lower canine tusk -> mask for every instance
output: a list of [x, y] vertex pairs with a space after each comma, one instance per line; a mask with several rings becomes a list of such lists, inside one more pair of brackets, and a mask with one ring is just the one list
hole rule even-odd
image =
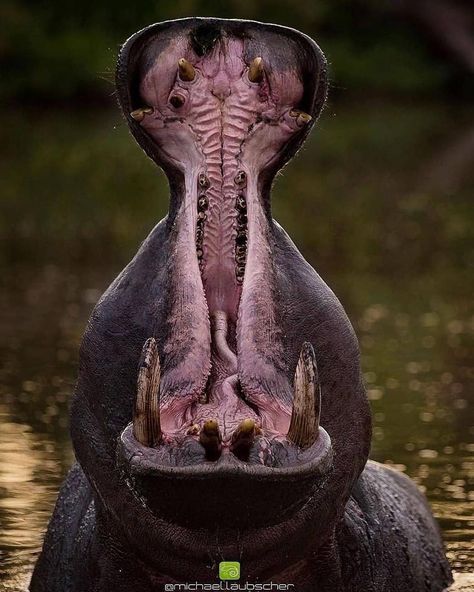
[[160, 373], [161, 375], [159, 356], [155, 339], [151, 337], [145, 343], [143, 347], [139, 365], [137, 384], [137, 394], [133, 422], [133, 433], [135, 438], [143, 445], [149, 447], [157, 445], [161, 439], [160, 412], [159, 403]]
[[287, 439], [298, 446], [303, 449], [309, 448], [316, 440], [318, 436], [319, 430], [321, 399], [321, 395], [315, 356], [313, 348], [310, 343], [306, 342], [303, 345], [295, 372], [293, 407], [289, 430], [287, 435]]

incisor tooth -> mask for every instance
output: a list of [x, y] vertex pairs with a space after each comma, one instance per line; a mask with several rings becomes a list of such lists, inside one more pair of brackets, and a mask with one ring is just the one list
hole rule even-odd
[[155, 339], [151, 337], [145, 343], [143, 347], [139, 365], [137, 384], [137, 394], [133, 420], [133, 433], [135, 438], [142, 444], [149, 447], [155, 446], [161, 439], [160, 412], [159, 406], [160, 370], [160, 364], [158, 351]]
[[204, 448], [206, 452], [206, 458], [209, 460], [216, 460], [220, 457], [222, 445], [222, 439], [217, 420], [213, 419], [205, 421], [200, 433], [199, 440], [200, 443]]
[[289, 430], [286, 438], [298, 446], [303, 449], [310, 447], [317, 439], [319, 431], [321, 396], [314, 350], [310, 343], [306, 342], [303, 345], [295, 372], [293, 406]]
[[247, 418], [241, 422], [232, 435], [231, 446], [231, 450], [235, 456], [242, 460], [248, 460], [249, 454], [259, 429], [253, 419]]

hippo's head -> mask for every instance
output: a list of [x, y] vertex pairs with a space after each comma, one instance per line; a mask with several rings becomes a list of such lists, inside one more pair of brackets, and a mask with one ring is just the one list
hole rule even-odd
[[[117, 73], [119, 101], [136, 140], [167, 175], [171, 189], [170, 213], [143, 245], [138, 255], [99, 303], [83, 346], [80, 382], [74, 403], [73, 432], [78, 457], [93, 485], [109, 524], [116, 524], [149, 569], [180, 581], [186, 576], [209, 581], [217, 560], [240, 559], [248, 576], [263, 579], [289, 573], [294, 577], [311, 554], [329, 539], [368, 454], [370, 422], [360, 376], [357, 345], [351, 327], [334, 296], [298, 252], [282, 229], [270, 217], [270, 187], [275, 175], [300, 146], [323, 107], [326, 95], [326, 63], [320, 48], [306, 36], [289, 28], [252, 22], [193, 18], [153, 25], [132, 36], [121, 49]], [[289, 196], [296, 208], [298, 195]], [[92, 443], [84, 434], [93, 431]]]

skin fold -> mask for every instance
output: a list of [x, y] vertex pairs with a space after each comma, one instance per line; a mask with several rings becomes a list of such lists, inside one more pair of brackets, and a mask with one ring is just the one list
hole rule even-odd
[[167, 583], [219, 583], [219, 561], [240, 561], [242, 582], [293, 584], [297, 592], [434, 592], [444, 590], [452, 580], [439, 532], [424, 498], [406, 476], [368, 460], [372, 422], [361, 375], [358, 342], [341, 304], [271, 215], [270, 190], [274, 177], [300, 147], [323, 108], [327, 90], [326, 60], [317, 44], [293, 29], [247, 21], [190, 18], [153, 25], [133, 35], [121, 49], [117, 70], [118, 100], [135, 139], [153, 161], [166, 172], [170, 189], [170, 211], [145, 240], [137, 254], [107, 290], [94, 309], [81, 346], [79, 376], [71, 411], [72, 437], [77, 460], [63, 485], [30, 586], [31, 592], [143, 592], [164, 590]]

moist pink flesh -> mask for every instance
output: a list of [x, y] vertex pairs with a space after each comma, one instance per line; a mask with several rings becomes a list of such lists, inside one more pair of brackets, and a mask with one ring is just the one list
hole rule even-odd
[[[179, 359], [179, 363], [165, 365], [162, 380], [162, 428], [169, 437], [183, 433], [193, 424], [200, 426], [206, 419], [217, 418], [225, 443], [243, 418], [253, 417], [268, 436], [287, 433], [291, 409], [291, 387], [288, 383], [277, 312], [273, 298], [273, 273], [268, 221], [258, 191], [258, 174], [299, 128], [289, 113], [302, 98], [302, 85], [295, 71], [280, 72], [270, 64], [261, 83], [249, 82], [244, 40], [226, 37], [215, 44], [213, 51], [199, 58], [184, 39], [175, 42], [160, 54], [141, 82], [140, 90], [144, 104], [153, 107], [153, 113], [146, 115], [141, 124], [161, 148], [184, 172], [186, 192], [176, 219], [170, 265], [174, 297], [169, 317], [172, 339], [162, 347], [169, 359]], [[190, 83], [179, 79], [177, 63], [182, 56], [194, 65], [196, 76]], [[239, 198], [247, 212], [247, 217], [236, 205]]]

